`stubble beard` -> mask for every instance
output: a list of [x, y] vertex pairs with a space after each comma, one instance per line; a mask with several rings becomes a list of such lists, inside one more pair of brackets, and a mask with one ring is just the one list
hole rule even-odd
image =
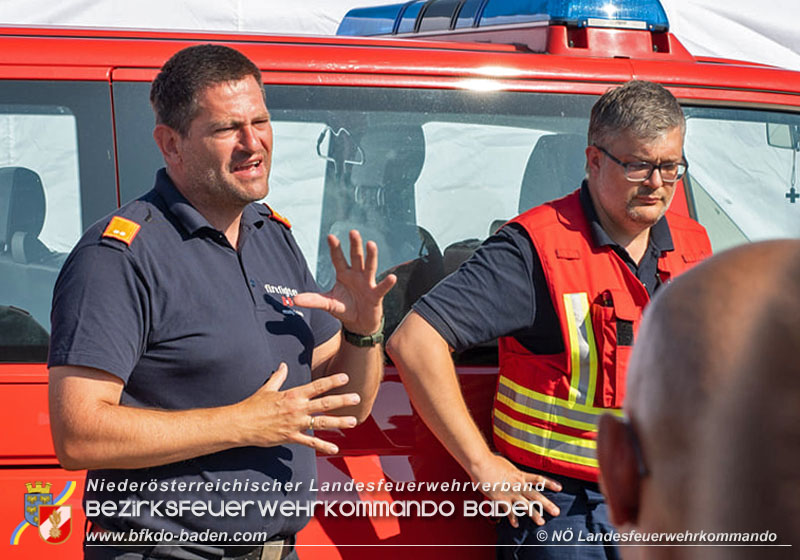
[[[240, 211], [249, 204], [265, 198], [269, 191], [268, 176], [263, 179], [264, 185], [259, 185], [258, 189], [247, 188], [251, 185], [237, 183], [234, 177], [227, 177], [209, 170], [206, 174], [198, 178], [198, 183], [202, 184], [202, 189], [206, 194], [207, 202], [215, 206]], [[263, 192], [263, 196], [259, 196]]]
[[652, 218], [652, 207], [636, 205], [632, 198], [626, 205], [626, 214], [629, 219], [635, 223], [650, 227], [656, 224], [665, 214], [668, 209], [672, 199], [667, 200], [662, 196], [662, 202], [656, 216]]

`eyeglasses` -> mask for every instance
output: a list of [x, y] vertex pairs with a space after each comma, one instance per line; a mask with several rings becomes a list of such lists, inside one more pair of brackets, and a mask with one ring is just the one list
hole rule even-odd
[[658, 165], [646, 161], [630, 162], [624, 162], [613, 155], [604, 148], [595, 144], [594, 146], [601, 151], [613, 161], [623, 167], [625, 176], [628, 181], [635, 182], [643, 182], [649, 179], [654, 171], [658, 169], [663, 182], [668, 183], [675, 183], [684, 175], [688, 168], [688, 162], [664, 162]]

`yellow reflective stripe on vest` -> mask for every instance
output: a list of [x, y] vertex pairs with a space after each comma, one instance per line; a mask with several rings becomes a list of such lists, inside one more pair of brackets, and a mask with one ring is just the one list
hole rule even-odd
[[588, 296], [585, 292], [563, 295], [567, 323], [568, 338], [567, 342], [571, 366], [571, 377], [570, 400], [583, 404], [589, 404], [594, 402], [597, 376], [597, 352], [595, 339], [592, 326]]
[[596, 444], [594, 440], [588, 440], [538, 428], [515, 420], [495, 409], [494, 432], [497, 436], [512, 445], [535, 453], [543, 456], [568, 462], [594, 467], [598, 467], [596, 456]]
[[514, 410], [532, 417], [582, 430], [596, 432], [600, 416], [608, 412], [622, 417], [622, 411], [618, 409], [608, 409], [579, 404], [574, 402], [535, 392], [516, 383], [506, 377], [501, 375], [499, 379], [497, 400]]
[[596, 433], [600, 415], [607, 413], [622, 416], [622, 410], [595, 407], [594, 402], [597, 385], [598, 363], [596, 342], [591, 319], [591, 310], [587, 292], [563, 294], [567, 335], [565, 343], [570, 365], [570, 386], [568, 399], [564, 399], [540, 393], [521, 385], [501, 374], [498, 385], [497, 402], [502, 404], [519, 413], [555, 424], [553, 428], [544, 429], [512, 418], [495, 408], [493, 422], [495, 435], [510, 445], [552, 459], [597, 468], [596, 443], [594, 439], [560, 433], [556, 425]]

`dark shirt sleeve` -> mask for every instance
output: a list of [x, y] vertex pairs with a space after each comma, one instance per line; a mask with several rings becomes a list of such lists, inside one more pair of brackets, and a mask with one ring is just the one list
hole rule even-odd
[[[314, 343], [315, 347], [327, 341], [338, 332], [341, 327], [340, 321], [326, 311], [315, 309], [304, 309], [302, 312], [308, 316], [308, 321], [314, 336]], [[300, 291], [309, 292], [320, 292], [320, 289], [309, 268], [305, 258], [295, 240], [292, 234], [286, 234], [286, 238], [291, 250], [297, 259], [299, 264], [302, 269], [302, 283]]]
[[[327, 341], [336, 334], [337, 334], [341, 327], [340, 321], [327, 312], [317, 309], [309, 310], [311, 314], [309, 323], [314, 335], [315, 347]], [[307, 278], [304, 290], [311, 292], [320, 292], [319, 288], [309, 269], [306, 270]]]
[[536, 313], [536, 298], [532, 280], [534, 261], [534, 250], [524, 231], [510, 224], [488, 238], [460, 268], [440, 282], [414, 305], [414, 310], [433, 326], [455, 351], [462, 351], [472, 346], [528, 328], [533, 324]]
[[91, 367], [111, 373], [126, 383], [144, 349], [149, 312], [147, 291], [128, 251], [100, 244], [82, 246], [68, 258], [55, 285], [51, 318], [52, 328], [48, 367], [67, 365]]

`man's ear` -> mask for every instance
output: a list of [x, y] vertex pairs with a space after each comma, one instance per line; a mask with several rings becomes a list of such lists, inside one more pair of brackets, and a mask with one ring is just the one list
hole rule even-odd
[[597, 453], [600, 470], [600, 484], [607, 501], [611, 522], [619, 528], [628, 525], [637, 525], [640, 506], [640, 478], [636, 453], [629, 429], [623, 419], [607, 414], [600, 418], [597, 441]]
[[598, 172], [600, 164], [600, 160], [603, 155], [601, 151], [596, 147], [592, 145], [588, 145], [585, 151], [586, 159], [586, 171], [595, 174]]
[[180, 148], [181, 136], [176, 130], [164, 124], [157, 124], [153, 132], [154, 139], [161, 152], [168, 167], [175, 167], [181, 160], [180, 154], [181, 154]]

